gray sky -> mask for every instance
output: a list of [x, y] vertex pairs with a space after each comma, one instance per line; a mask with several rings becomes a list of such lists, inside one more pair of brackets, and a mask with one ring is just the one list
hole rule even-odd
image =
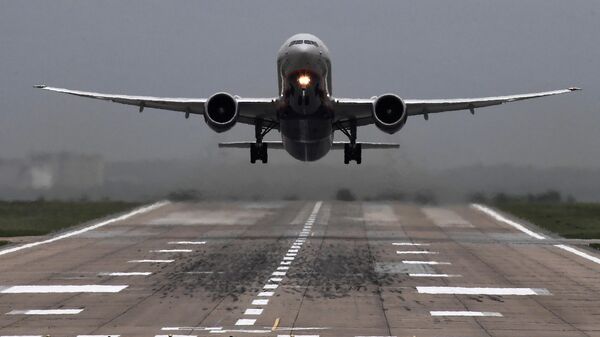
[[[253, 128], [241, 124], [228, 133], [216, 135], [198, 117], [185, 120], [180, 113], [147, 109], [141, 116], [136, 108], [40, 91], [30, 87], [37, 83], [99, 92], [188, 97], [205, 97], [222, 90], [243, 96], [272, 96], [276, 94], [276, 51], [287, 37], [298, 32], [310, 32], [324, 40], [333, 54], [333, 95], [348, 97], [366, 97], [391, 92], [406, 98], [470, 97], [531, 92], [581, 85], [583, 92], [478, 110], [475, 117], [464, 111], [432, 116], [428, 122], [413, 116], [399, 133], [389, 136], [370, 126], [359, 130], [359, 139], [373, 141], [396, 141], [402, 144], [401, 152], [365, 153], [364, 163], [385, 160], [409, 160], [424, 166], [445, 168], [479, 163], [554, 166], [600, 167], [600, 1], [338, 1], [251, 1], [0, 1], [0, 157], [22, 157], [34, 152], [63, 150], [100, 154], [111, 160], [162, 158], [206, 158], [249, 157], [245, 151], [235, 150], [225, 153], [215, 147], [219, 141], [252, 140]], [[287, 154], [271, 152], [270, 163], [293, 163]], [[324, 162], [343, 165], [339, 152], [326, 157]]]

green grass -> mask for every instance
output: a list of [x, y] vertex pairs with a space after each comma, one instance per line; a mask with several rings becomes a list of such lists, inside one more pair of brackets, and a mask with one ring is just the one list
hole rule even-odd
[[105, 201], [97, 202], [90, 202], [86, 201], [76, 202], [48, 201], [36, 201], [34, 202], [0, 202], [0, 237], [28, 236], [43, 235], [88, 221], [115, 213], [124, 211], [139, 206], [135, 203]]
[[589, 244], [590, 247], [595, 249], [600, 250], [600, 244], [596, 243], [591, 243], [593, 244]]
[[589, 239], [600, 239], [600, 204], [584, 203], [535, 203], [523, 201], [509, 201], [495, 204], [495, 206], [502, 210], [513, 214], [519, 217], [566, 238]]
[[11, 243], [8, 241], [0, 240], [0, 246], [2, 246]]

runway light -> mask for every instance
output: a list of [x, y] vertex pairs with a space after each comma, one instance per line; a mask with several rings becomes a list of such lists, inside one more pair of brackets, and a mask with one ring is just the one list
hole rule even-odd
[[298, 77], [298, 84], [303, 88], [309, 87], [311, 80], [310, 76], [306, 74], [303, 74]]

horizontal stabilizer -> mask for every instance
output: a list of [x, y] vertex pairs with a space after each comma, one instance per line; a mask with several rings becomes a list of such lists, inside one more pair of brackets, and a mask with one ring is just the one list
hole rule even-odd
[[[361, 144], [362, 149], [381, 149], [398, 148], [401, 146], [396, 143], [365, 142], [364, 142], [360, 142], [357, 144]], [[243, 141], [241, 142], [225, 142], [219, 143], [219, 148], [250, 148], [251, 144], [256, 143], [252, 141]], [[283, 143], [280, 141], [263, 141], [263, 144], [267, 144], [267, 149], [283, 149]], [[332, 150], [344, 150], [345, 144], [349, 144], [349, 142], [334, 142], [332, 146]]]

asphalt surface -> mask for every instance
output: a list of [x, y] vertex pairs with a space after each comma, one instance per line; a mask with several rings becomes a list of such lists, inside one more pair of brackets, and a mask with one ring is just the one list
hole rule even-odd
[[[428, 207], [394, 202], [339, 202], [296, 201], [290, 202], [170, 203], [91, 228], [83, 227], [76, 234], [0, 254], [0, 336], [152, 336], [165, 335], [218, 336], [407, 336], [454, 337], [491, 336], [600, 336], [600, 265], [599, 254], [577, 246], [574, 242], [556, 239], [534, 227], [507, 216], [500, 219], [470, 205]], [[515, 224], [533, 232], [527, 234]], [[39, 242], [52, 237], [33, 239]]]

